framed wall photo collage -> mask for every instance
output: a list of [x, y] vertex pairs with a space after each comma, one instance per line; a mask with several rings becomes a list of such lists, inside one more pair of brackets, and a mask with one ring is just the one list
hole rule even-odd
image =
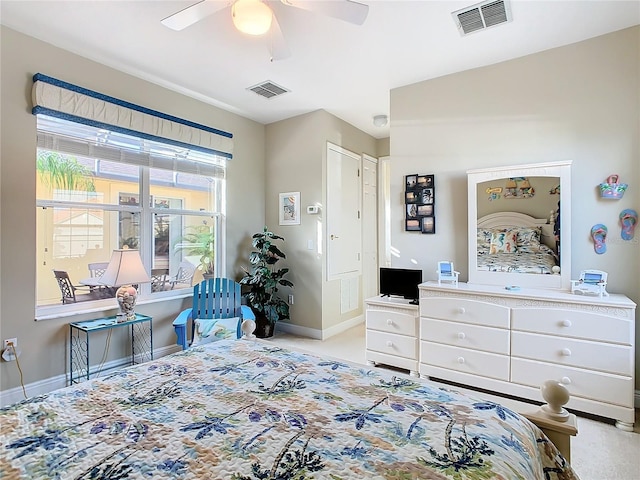
[[435, 180], [433, 174], [427, 175], [412, 174], [405, 176], [405, 231], [411, 231], [420, 232], [424, 234], [435, 234]]

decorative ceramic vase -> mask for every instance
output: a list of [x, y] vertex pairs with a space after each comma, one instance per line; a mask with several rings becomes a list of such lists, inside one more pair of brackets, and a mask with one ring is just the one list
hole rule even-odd
[[118, 316], [119, 320], [117, 321], [128, 321], [133, 320], [136, 318], [134, 310], [137, 298], [137, 290], [131, 285], [120, 286], [116, 293], [116, 296], [120, 309], [122, 315]]

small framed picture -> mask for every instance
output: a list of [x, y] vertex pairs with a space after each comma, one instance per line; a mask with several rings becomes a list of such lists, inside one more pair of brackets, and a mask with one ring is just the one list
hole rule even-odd
[[419, 177], [415, 174], [411, 175], [407, 175], [405, 178], [405, 190], [412, 190], [416, 188], [417, 184], [417, 177]]
[[425, 205], [418, 205], [417, 208], [417, 215], [420, 216], [433, 216], [434, 214], [434, 208], [433, 204], [427, 204]]
[[418, 214], [418, 206], [415, 204], [406, 204], [406, 218], [408, 219], [413, 218], [417, 218]]
[[405, 194], [405, 203], [410, 204], [414, 204], [418, 203], [419, 199], [418, 192], [412, 190], [410, 191], [406, 191]]
[[424, 234], [434, 234], [435, 232], [435, 217], [431, 216], [425, 216], [427, 217], [423, 217], [420, 219], [421, 227], [421, 232]]
[[433, 187], [434, 181], [434, 175], [418, 175], [417, 178], [417, 187], [421, 188], [426, 187]]
[[434, 202], [434, 189], [431, 187], [427, 187], [423, 188], [418, 191], [419, 197], [418, 203], [423, 204], [433, 204]]
[[420, 231], [421, 228], [419, 219], [406, 219], [405, 222], [405, 230], [408, 231]]
[[279, 194], [279, 201], [278, 205], [279, 209], [279, 225], [300, 225], [300, 192], [287, 192]]

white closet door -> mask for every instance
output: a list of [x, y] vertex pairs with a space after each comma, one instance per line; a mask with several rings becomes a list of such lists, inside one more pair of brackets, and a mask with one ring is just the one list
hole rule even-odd
[[361, 274], [362, 262], [362, 246], [360, 208], [361, 210], [361, 184], [360, 173], [361, 157], [354, 153], [329, 143], [327, 147], [327, 186], [326, 227], [327, 249], [327, 280], [333, 280]]

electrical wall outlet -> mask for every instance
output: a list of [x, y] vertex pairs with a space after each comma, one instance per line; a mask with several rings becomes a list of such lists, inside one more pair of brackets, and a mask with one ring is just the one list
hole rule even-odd
[[[14, 361], [20, 353], [17, 349], [17, 338], [10, 338], [4, 340], [3, 345], [4, 347], [2, 353], [2, 358], [6, 361]], [[13, 347], [8, 346], [12, 343]]]
[[294, 303], [294, 298], [293, 294], [289, 294], [288, 297], [288, 303], [291, 305], [295, 304]]

